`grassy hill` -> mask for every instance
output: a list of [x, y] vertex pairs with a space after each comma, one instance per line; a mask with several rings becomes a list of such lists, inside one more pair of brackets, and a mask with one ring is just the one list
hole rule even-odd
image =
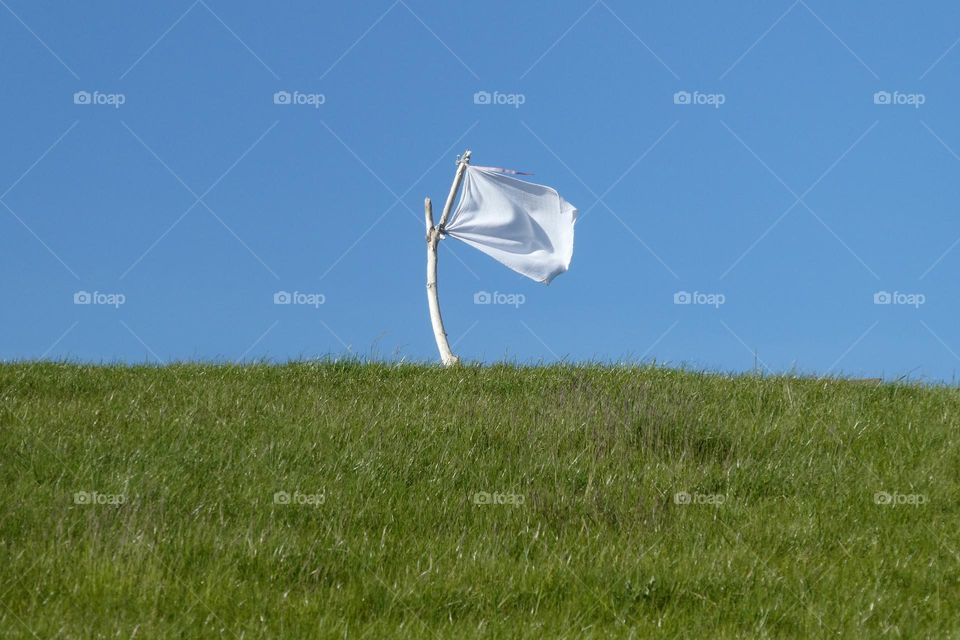
[[0, 636], [52, 638], [549, 637], [954, 637], [960, 633], [960, 390], [780, 377], [734, 377], [654, 368], [469, 366], [447, 371], [425, 366], [346, 363], [234, 366], [184, 364], [159, 368], [25, 363], [0, 366]]

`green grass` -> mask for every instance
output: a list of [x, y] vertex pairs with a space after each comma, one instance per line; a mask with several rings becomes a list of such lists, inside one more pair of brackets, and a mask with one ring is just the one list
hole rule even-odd
[[[960, 632], [960, 391], [954, 388], [781, 377], [728, 376], [653, 368], [468, 366], [447, 371], [428, 366], [328, 362], [268, 366], [175, 365], [159, 368], [38, 363], [0, 364], [0, 636], [40, 638], [575, 637], [956, 637]], [[914, 504], [877, 505], [878, 492], [917, 497]], [[515, 504], [475, 504], [477, 492], [507, 494]], [[315, 497], [312, 504], [277, 504], [276, 492]], [[94, 491], [111, 504], [77, 504], [76, 493]], [[677, 504], [680, 491], [691, 495], [691, 504]]]

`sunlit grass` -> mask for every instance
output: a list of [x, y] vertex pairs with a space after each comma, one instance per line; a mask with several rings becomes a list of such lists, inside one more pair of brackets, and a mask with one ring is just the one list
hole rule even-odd
[[446, 370], [425, 366], [328, 362], [283, 365], [130, 367], [24, 363], [0, 365], [0, 637], [78, 637], [509, 637], [782, 636], [949, 637], [960, 633], [959, 393], [957, 389], [780, 377], [728, 376], [654, 368], [469, 366]]

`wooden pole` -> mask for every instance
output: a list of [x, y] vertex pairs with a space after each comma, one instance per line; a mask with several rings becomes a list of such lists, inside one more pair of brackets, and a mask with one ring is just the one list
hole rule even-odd
[[439, 225], [434, 226], [433, 221], [432, 204], [429, 196], [425, 200], [425, 212], [427, 255], [427, 276], [426, 281], [428, 303], [432, 327], [442, 364], [446, 366], [452, 366], [459, 363], [459, 359], [451, 350], [443, 324], [439, 303], [437, 284], [437, 274], [438, 244], [452, 208], [454, 199], [462, 181], [463, 176], [470, 157], [470, 152], [468, 149], [460, 158], [454, 180], [442, 213]]
[[432, 205], [429, 196], [425, 201], [425, 212], [427, 232], [427, 274], [426, 283], [429, 311], [433, 332], [440, 355], [441, 361], [444, 366], [451, 366], [459, 363], [459, 358], [452, 353], [443, 324], [439, 303], [437, 285], [437, 252], [440, 233], [433, 225]]
[[438, 227], [442, 231], [445, 227], [452, 209], [454, 199], [462, 181], [463, 175], [469, 162], [471, 154], [471, 150], [466, 150], [459, 159], [457, 171], [445, 204]]

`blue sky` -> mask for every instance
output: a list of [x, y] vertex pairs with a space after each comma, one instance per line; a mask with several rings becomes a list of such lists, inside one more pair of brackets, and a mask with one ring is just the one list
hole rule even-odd
[[[448, 331], [460, 357], [480, 361], [641, 360], [723, 371], [769, 370], [953, 381], [960, 362], [956, 275], [960, 262], [960, 124], [957, 120], [960, 8], [956, 3], [704, 2], [639, 3], [610, 0], [544, 3], [391, 1], [355, 3], [125, 2], [66, 3], [1, 0], [0, 5], [0, 78], [5, 89], [0, 157], [1, 355], [4, 360], [50, 358], [103, 362], [286, 359], [344, 354], [414, 360], [436, 360], [424, 293], [423, 196], [444, 200], [459, 152], [472, 148], [475, 163], [528, 170], [581, 209], [572, 268], [548, 287], [531, 282], [451, 238], [441, 244], [440, 295]], [[496, 292], [512, 304], [474, 304], [477, 292]], [[273, 304], [279, 291], [297, 292], [299, 304]]]

